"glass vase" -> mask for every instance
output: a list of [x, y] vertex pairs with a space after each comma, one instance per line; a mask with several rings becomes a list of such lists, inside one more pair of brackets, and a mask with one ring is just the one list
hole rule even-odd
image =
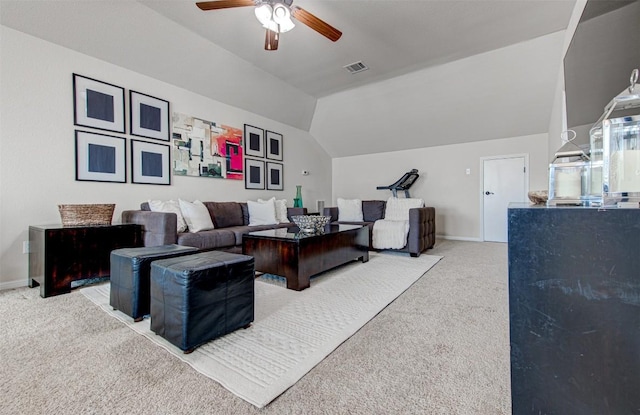
[[294, 207], [299, 207], [299, 208], [303, 207], [302, 194], [301, 187], [303, 186], [299, 185], [296, 185], [296, 195], [293, 201], [294, 203]]

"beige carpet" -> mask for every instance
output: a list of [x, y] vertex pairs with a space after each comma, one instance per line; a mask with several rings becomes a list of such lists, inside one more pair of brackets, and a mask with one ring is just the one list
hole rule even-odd
[[42, 299], [37, 288], [22, 288], [0, 291], [0, 414], [45, 414], [66, 415], [89, 414], [130, 414], [153, 415], [163, 414], [306, 415], [347, 414], [511, 415], [510, 399], [507, 244], [440, 240], [429, 254], [444, 256], [437, 265], [269, 405], [259, 409], [229, 391], [99, 309], [78, 290], [64, 295]]
[[109, 306], [109, 283], [84, 288], [80, 291], [103, 310], [190, 365], [199, 372], [215, 380], [233, 393], [260, 408], [266, 405], [290, 387], [402, 293], [437, 263], [442, 257], [428, 255], [412, 258], [405, 255], [371, 253], [368, 263], [354, 262], [325, 273], [313, 279], [309, 289], [298, 292], [258, 280], [255, 286], [255, 320], [250, 328], [236, 331], [199, 347], [193, 353], [185, 355], [182, 351], [151, 331], [149, 318], [137, 323], [130, 318]]

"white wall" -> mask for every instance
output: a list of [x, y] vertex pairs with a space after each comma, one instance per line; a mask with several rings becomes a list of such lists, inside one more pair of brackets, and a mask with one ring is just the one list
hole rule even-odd
[[[140, 74], [70, 50], [0, 25], [0, 113], [2, 117], [0, 134], [0, 290], [27, 284], [28, 268], [27, 255], [22, 253], [22, 242], [28, 240], [28, 225], [60, 223], [57, 205], [63, 203], [117, 203], [113, 223], [118, 223], [122, 210], [135, 209], [144, 200], [176, 198], [216, 201], [240, 201], [274, 196], [287, 199], [291, 207], [296, 184], [302, 184], [305, 206], [313, 209], [318, 199], [329, 200], [331, 193], [331, 159], [307, 132], [256, 115]], [[73, 72], [171, 101], [171, 110], [242, 128], [245, 123], [282, 133], [284, 137], [284, 192], [245, 190], [243, 181], [210, 179], [193, 177], [172, 177], [172, 186], [84, 182], [75, 181], [74, 128], [73, 122], [72, 77]], [[301, 170], [310, 170], [310, 176], [301, 176]], [[242, 83], [237, 81], [238, 88], [242, 88]]]
[[423, 69], [388, 80], [341, 92], [318, 100], [310, 132], [333, 158], [450, 144], [522, 136], [547, 132], [561, 58], [564, 33], [558, 32], [439, 66]]
[[[436, 207], [436, 231], [438, 235], [452, 239], [481, 240], [481, 195], [482, 191], [481, 170], [481, 158], [485, 157], [518, 154], [529, 154], [529, 182], [531, 190], [546, 189], [548, 164], [547, 155], [547, 133], [527, 136], [450, 145], [359, 156], [353, 156], [333, 159], [333, 196], [331, 205], [335, 207], [337, 198], [386, 199], [392, 194], [389, 190], [376, 190], [376, 186], [389, 185], [413, 168], [419, 169], [420, 177], [410, 190], [411, 196], [423, 198], [427, 206]], [[471, 175], [466, 175], [466, 168], [470, 169]]]

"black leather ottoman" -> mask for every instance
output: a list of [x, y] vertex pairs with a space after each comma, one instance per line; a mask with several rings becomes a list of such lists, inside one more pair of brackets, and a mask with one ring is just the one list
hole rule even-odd
[[136, 321], [141, 321], [145, 315], [150, 314], [150, 266], [152, 261], [190, 254], [197, 252], [197, 248], [175, 245], [167, 245], [163, 246], [116, 249], [111, 252], [110, 259], [110, 304], [113, 308], [121, 311], [131, 317]]
[[182, 257], [153, 261], [151, 268], [151, 330], [187, 353], [204, 343], [240, 328], [248, 327], [254, 318], [254, 257], [218, 251], [209, 251]]

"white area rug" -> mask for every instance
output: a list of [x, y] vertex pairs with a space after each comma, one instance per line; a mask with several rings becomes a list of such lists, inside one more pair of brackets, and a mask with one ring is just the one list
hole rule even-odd
[[371, 252], [368, 263], [354, 262], [323, 274], [311, 280], [311, 287], [300, 292], [289, 290], [271, 283], [255, 280], [255, 320], [250, 328], [238, 330], [199, 347], [192, 353], [187, 355], [151, 331], [149, 318], [135, 324], [129, 317], [109, 306], [109, 283], [83, 288], [81, 292], [108, 313], [187, 363], [200, 373], [218, 382], [234, 394], [258, 407], [263, 407], [284, 392], [408, 288], [440, 260], [439, 256], [422, 255], [418, 258], [412, 258], [405, 254]]

